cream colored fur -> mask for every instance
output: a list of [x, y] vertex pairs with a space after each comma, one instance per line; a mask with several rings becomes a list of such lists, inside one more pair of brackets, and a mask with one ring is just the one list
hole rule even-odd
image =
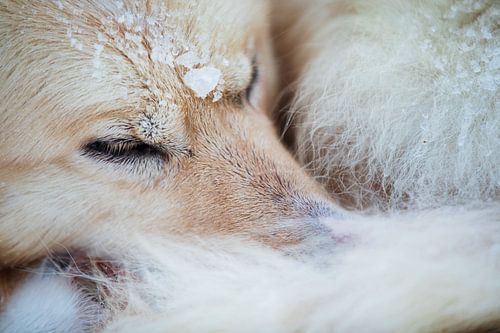
[[[411, 210], [363, 216], [341, 210], [306, 175], [281, 147], [264, 112], [273, 96], [273, 71], [264, 1], [198, 1], [196, 6], [184, 1], [109, 1], [28, 2], [6, 0], [0, 3], [1, 70], [0, 108], [0, 268], [23, 268], [9, 293], [1, 294], [0, 330], [11, 332], [271, 332], [459, 332], [500, 327], [500, 204], [494, 200], [498, 189], [498, 129], [496, 61], [498, 40], [487, 34], [496, 32], [497, 2], [402, 1], [275, 1], [273, 16], [283, 79], [297, 82], [294, 105], [298, 157], [330, 188], [346, 205], [391, 208], [411, 205]], [[150, 49], [141, 54], [134, 38], [154, 44], [167, 27], [146, 20], [152, 16], [169, 21], [166, 9], [176, 9], [175, 24], [196, 50], [209, 50], [209, 64], [225, 69], [222, 101], [201, 100], [179, 79], [188, 72], [184, 65], [171, 68]], [[179, 154], [155, 169], [147, 162], [128, 165], [107, 164], [82, 154], [82, 147], [96, 137], [115, 137], [124, 128], [143, 141], [162, 145]], [[82, 250], [91, 258], [107, 258], [118, 271], [118, 279], [99, 272], [60, 272], [36, 263], [46, 257], [57, 256], [60, 250]], [[237, 101], [250, 81], [253, 52], [262, 58], [256, 109]], [[139, 15], [144, 31], [128, 25], [127, 14]], [[414, 208], [463, 202], [467, 204], [428, 210]], [[90, 283], [97, 295], [79, 287], [81, 280]], [[126, 31], [140, 34], [124, 41]], [[475, 15], [459, 12], [470, 5]], [[107, 36], [102, 48], [99, 31]], [[185, 154], [185, 147], [193, 148], [194, 155]], [[178, 108], [169, 109], [170, 97]], [[318, 219], [319, 211], [331, 216]]]
[[0, 316], [0, 332], [26, 333], [35, 332], [69, 332], [78, 333], [91, 331], [99, 317], [95, 303], [81, 296], [71, 284], [71, 280], [66, 277], [52, 274], [46, 276], [37, 271], [17, 292], [14, 298], [9, 302], [8, 306]]
[[[294, 71], [288, 81], [297, 81], [296, 95], [291, 107], [296, 135], [297, 154], [303, 163], [342, 200], [354, 207], [400, 208], [408, 206], [427, 207], [481, 200], [498, 199], [500, 184], [500, 113], [499, 96], [500, 74], [500, 3], [493, 0], [456, 0], [403, 1], [387, 0], [365, 1], [320, 0], [311, 5], [304, 5], [297, 1], [285, 2], [276, 1], [276, 12], [288, 26], [277, 36]], [[290, 24], [285, 18], [296, 14], [297, 9], [302, 14]]]
[[[497, 206], [478, 211], [444, 209], [439, 211], [374, 218], [356, 218], [340, 222], [331, 220], [332, 234], [345, 235], [354, 242], [345, 244], [331, 243], [332, 251], [310, 257], [291, 258], [262, 248], [248, 247], [242, 244], [207, 243], [202, 246], [185, 245], [164, 251], [168, 256], [156, 256], [160, 252], [153, 250], [157, 259], [169, 274], [158, 289], [154, 289], [154, 295], [165, 297], [165, 309], [160, 312], [152, 311], [153, 317], [119, 320], [109, 328], [110, 332], [133, 332], [143, 329], [149, 332], [325, 332], [424, 332], [470, 330], [499, 319], [500, 307], [500, 249], [498, 241], [500, 234], [500, 210]], [[153, 283], [160, 283], [155, 275]]]
[[[438, 210], [373, 217], [355, 217], [342, 221], [323, 221], [331, 227], [333, 238], [317, 239], [312, 234], [308, 242], [282, 253], [258, 245], [230, 239], [133, 239], [123, 248], [115, 250], [129, 271], [134, 272], [135, 278], [117, 285], [109, 284], [111, 289], [128, 299], [127, 308], [119, 310], [104, 332], [403, 332], [444, 332], [471, 331], [480, 327], [497, 327], [500, 313], [500, 243], [500, 205], [480, 208], [446, 208]], [[53, 285], [39, 283], [39, 296], [33, 295], [32, 304]], [[18, 317], [18, 332], [25, 332], [22, 319]], [[318, 242], [324, 245], [319, 252]], [[22, 289], [17, 294], [25, 295]]]

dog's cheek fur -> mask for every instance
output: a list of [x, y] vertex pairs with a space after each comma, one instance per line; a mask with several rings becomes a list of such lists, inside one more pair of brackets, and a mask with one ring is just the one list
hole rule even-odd
[[[357, 207], [370, 205], [396, 207], [411, 205], [421, 207], [450, 203], [459, 203], [498, 196], [499, 188], [500, 143], [498, 136], [500, 117], [498, 110], [498, 51], [499, 41], [497, 37], [500, 6], [497, 1], [394, 1], [380, 0], [370, 1], [318, 1], [307, 10], [297, 24], [278, 36], [286, 44], [282, 49], [291, 49], [295, 43], [300, 52], [285, 52], [292, 67], [302, 63], [303, 71], [291, 79], [298, 80], [297, 95], [292, 106], [296, 129], [298, 154], [303, 163], [311, 167], [315, 176], [322, 180], [348, 204]], [[299, 40], [293, 38], [298, 31]]]

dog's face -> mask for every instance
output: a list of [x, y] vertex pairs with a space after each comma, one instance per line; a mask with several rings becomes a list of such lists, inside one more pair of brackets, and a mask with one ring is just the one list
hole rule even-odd
[[3, 1], [0, 5], [1, 72], [0, 107], [0, 264], [13, 264], [37, 258], [56, 246], [85, 248], [96, 242], [112, 242], [119, 234], [150, 233], [237, 233], [274, 244], [297, 241], [301, 235], [281, 228], [271, 231], [279, 221], [332, 214], [333, 210], [324, 193], [303, 172], [282, 147], [266, 112], [274, 101], [274, 71], [263, 2], [259, 1], [72, 1], [62, 2]]

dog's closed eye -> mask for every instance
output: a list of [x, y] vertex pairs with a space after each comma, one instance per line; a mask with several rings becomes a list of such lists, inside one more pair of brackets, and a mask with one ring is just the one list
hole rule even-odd
[[90, 142], [83, 147], [83, 153], [87, 156], [102, 161], [120, 164], [128, 164], [140, 161], [149, 160], [161, 161], [165, 162], [169, 160], [170, 156], [168, 151], [164, 147], [157, 145], [149, 144], [135, 138], [108, 138], [104, 139], [96, 139]]
[[252, 62], [252, 71], [249, 83], [245, 91], [245, 95], [244, 95], [247, 102], [249, 102], [251, 106], [256, 106], [256, 101], [258, 97], [256, 93], [256, 87], [258, 86], [259, 80], [259, 67], [256, 56]]
[[258, 81], [259, 71], [258, 72], [258, 67], [255, 60], [254, 61], [252, 67], [252, 73], [251, 77], [250, 82], [245, 92], [245, 96], [248, 101], [251, 101], [253, 91]]

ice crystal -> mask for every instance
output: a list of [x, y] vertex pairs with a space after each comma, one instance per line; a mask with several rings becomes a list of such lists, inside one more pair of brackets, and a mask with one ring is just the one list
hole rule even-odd
[[177, 57], [177, 58], [175, 62], [179, 65], [181, 65], [191, 69], [196, 65], [205, 64], [204, 60], [203, 60], [193, 51], [189, 51]]
[[216, 68], [211, 66], [207, 66], [197, 69], [192, 69], [185, 74], [184, 78], [184, 82], [198, 97], [202, 98], [206, 98], [208, 94], [214, 90], [218, 84], [221, 77], [221, 72]]

